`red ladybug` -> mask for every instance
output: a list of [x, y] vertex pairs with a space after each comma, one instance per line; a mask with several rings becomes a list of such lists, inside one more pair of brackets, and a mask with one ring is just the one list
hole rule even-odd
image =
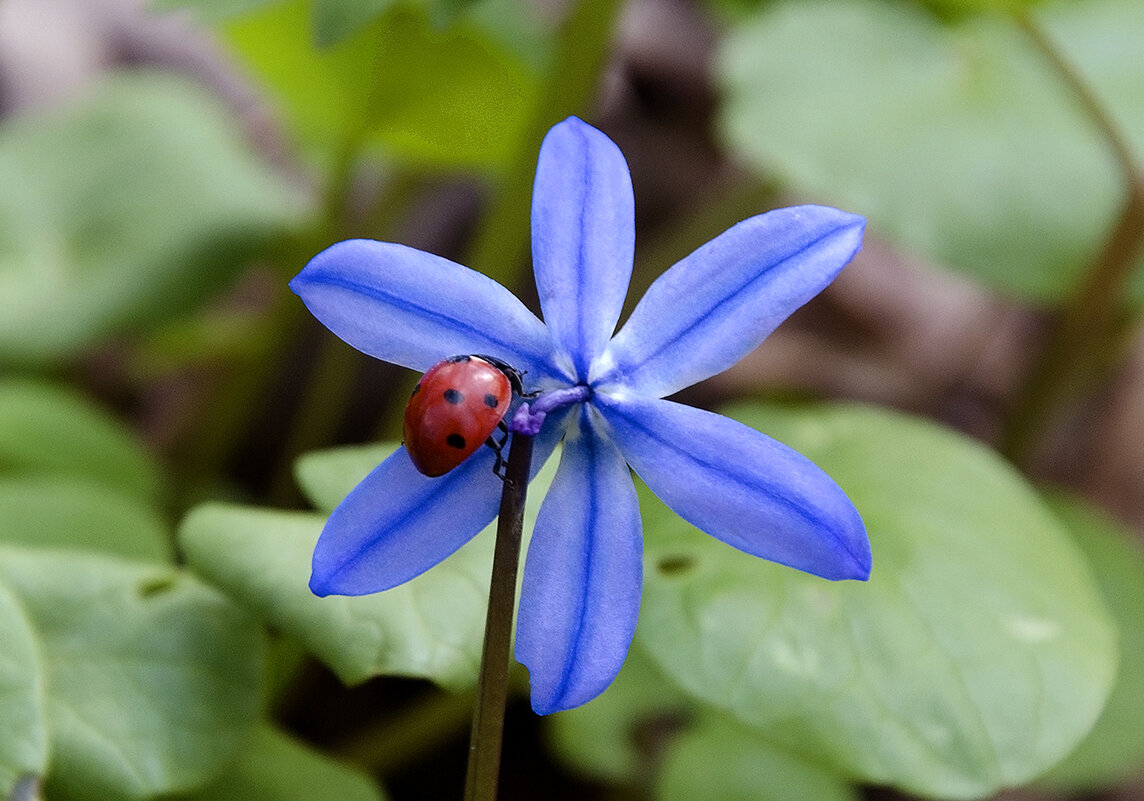
[[[424, 475], [434, 477], [445, 474], [460, 464], [487, 442], [498, 454], [494, 470], [499, 476], [502, 465], [501, 449], [507, 438], [507, 429], [503, 420], [509, 409], [513, 392], [522, 393], [520, 373], [500, 360], [482, 355], [461, 355], [448, 358], [429, 369], [413, 389], [404, 416], [404, 445], [415, 467]], [[499, 441], [491, 435], [499, 428], [503, 434]]]

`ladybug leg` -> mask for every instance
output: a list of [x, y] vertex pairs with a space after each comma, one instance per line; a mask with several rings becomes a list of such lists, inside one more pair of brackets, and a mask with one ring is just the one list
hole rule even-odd
[[503, 449], [508, 439], [509, 433], [507, 426], [502, 419], [497, 425], [497, 430], [500, 435], [499, 440], [495, 435], [491, 435], [487, 438], [486, 443], [494, 452], [496, 457], [493, 469], [494, 474], [498, 476], [503, 481], [507, 480], [507, 462], [503, 456]]

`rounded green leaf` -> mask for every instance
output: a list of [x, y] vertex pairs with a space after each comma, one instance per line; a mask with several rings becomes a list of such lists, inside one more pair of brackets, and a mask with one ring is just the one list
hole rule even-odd
[[191, 82], [157, 74], [141, 73], [108, 78], [78, 104], [44, 116], [26, 116], [0, 128], [0, 361], [40, 363], [62, 359], [110, 335], [188, 308], [220, 288], [268, 236], [294, 223], [300, 209], [296, 192], [255, 157], [220, 104]]
[[101, 551], [131, 558], [163, 562], [171, 559], [171, 539], [165, 520], [149, 505], [83, 479], [48, 477], [22, 477], [18, 478], [0, 478], [0, 508], [5, 512], [0, 518], [0, 542], [20, 545], [75, 548]]
[[[504, 167], [511, 163], [532, 114], [538, 91], [538, 76], [526, 61], [478, 21], [458, 20], [444, 28], [419, 9], [400, 5], [333, 46], [317, 50], [312, 41], [310, 4], [294, 0], [233, 20], [227, 27], [228, 38], [237, 54], [273, 94], [296, 132], [309, 143], [326, 152], [343, 149], [349, 143], [379, 147], [385, 154], [415, 166], [455, 168], [459, 166]], [[344, 28], [331, 29], [323, 22], [322, 36], [344, 33]]]
[[473, 682], [479, 665], [492, 539], [480, 536], [442, 563], [408, 583], [382, 593], [358, 597], [315, 597], [308, 589], [312, 553], [325, 520], [322, 516], [210, 504], [194, 509], [184, 521], [178, 536], [191, 567], [276, 628], [293, 636], [350, 685], [376, 675], [387, 674], [429, 678], [449, 687], [465, 687]]
[[391, 443], [384, 443], [332, 448], [303, 454], [295, 463], [295, 475], [304, 495], [316, 508], [327, 512], [332, 511], [351, 490], [375, 467], [387, 458], [397, 447]]
[[108, 413], [98, 408], [69, 389], [30, 379], [8, 378], [0, 381], [0, 474], [61, 474], [85, 478], [142, 499], [153, 500], [158, 494], [160, 479], [158, 470], [153, 460], [130, 431]]
[[783, 752], [751, 730], [723, 717], [705, 716], [696, 726], [686, 731], [668, 747], [656, 785], [656, 801], [790, 801], [794, 799], [812, 799], [816, 801], [858, 801], [859, 793], [842, 779], [809, 761]]
[[833, 583], [749, 557], [701, 534], [652, 502], [645, 505], [648, 572], [640, 633], [661, 668], [688, 691], [772, 735], [791, 747], [862, 781], [891, 784], [922, 795], [969, 799], [1030, 780], [1067, 754], [1094, 724], [1112, 685], [1116, 661], [1115, 631], [1082, 556], [1030, 487], [990, 450], [938, 426], [870, 408], [844, 407], [802, 411], [741, 406], [734, 416], [805, 453], [825, 469], [853, 499], [868, 527], [875, 563], [870, 581]]
[[1056, 787], [1080, 790], [1116, 784], [1144, 766], [1144, 728], [1141, 724], [1141, 712], [1144, 708], [1144, 551], [1137, 535], [1102, 512], [1079, 500], [1061, 495], [1049, 497], [1050, 504], [1093, 566], [1096, 580], [1119, 627], [1120, 635], [1120, 667], [1115, 685], [1103, 712], [1090, 734], [1071, 755], [1043, 778], [1044, 783]]
[[[916, 4], [875, 0], [814, 0], [770, 4], [727, 39], [718, 60], [725, 101], [721, 122], [728, 141], [752, 166], [790, 181], [798, 191], [866, 215], [877, 230], [938, 263], [969, 273], [997, 288], [1041, 302], [1056, 301], [1071, 291], [1099, 248], [1121, 204], [1122, 185], [1105, 144], [1060, 79], [1014, 23], [1003, 15], [970, 16], [947, 26]], [[1134, 0], [1092, 0], [1046, 7], [1039, 15], [1070, 57], [1107, 98], [1118, 123], [1144, 153], [1144, 64], [1138, 46], [1144, 31], [1144, 5]]]
[[369, 777], [313, 750], [269, 726], [263, 725], [257, 729], [253, 738], [236, 763], [215, 781], [197, 791], [170, 801], [382, 801], [384, 796]]
[[42, 666], [35, 635], [20, 603], [0, 581], [0, 720], [3, 724], [0, 728], [0, 797], [7, 798], [23, 775], [42, 775], [47, 767], [48, 740]]
[[139, 799], [192, 787], [209, 779], [234, 758], [254, 729], [260, 705], [261, 635], [250, 618], [215, 591], [170, 568], [140, 564], [92, 553], [7, 546], [0, 549], [0, 578], [19, 600], [34, 630], [43, 668], [37, 678], [44, 692], [50, 740], [49, 794], [80, 800]]
[[[271, 511], [210, 503], [192, 510], [180, 527], [179, 542], [192, 568], [281, 631], [292, 635], [350, 685], [381, 674], [425, 677], [452, 689], [466, 687], [474, 681], [479, 664], [494, 540], [494, 523], [447, 559], [407, 583], [373, 595], [315, 597], [308, 590], [313, 550], [326, 518], [321, 515]], [[303, 487], [321, 508], [331, 508], [382, 459], [395, 449], [390, 445], [339, 448], [308, 455], [297, 464]], [[541, 500], [554, 475], [559, 458], [551, 458], [531, 483], [524, 525], [526, 546]]]
[[680, 731], [692, 716], [696, 703], [666, 678], [640, 645], [640, 636], [638, 632], [620, 673], [603, 694], [581, 706], [545, 718], [553, 745], [552, 751], [566, 764], [580, 772], [612, 784], [642, 785], [659, 757], [657, 747]]

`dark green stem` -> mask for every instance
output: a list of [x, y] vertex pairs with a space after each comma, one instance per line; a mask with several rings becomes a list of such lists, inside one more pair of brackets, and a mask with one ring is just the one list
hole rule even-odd
[[511, 642], [516, 586], [527, 486], [531, 465], [533, 438], [513, 433], [499, 514], [483, 650], [472, 729], [464, 801], [495, 801], [497, 793], [505, 710], [507, 700]]
[[1067, 405], [1073, 401], [1116, 362], [1128, 326], [1133, 322], [1127, 313], [1126, 296], [1131, 276], [1144, 246], [1144, 175], [1128, 142], [1082, 78], [1029, 16], [1018, 16], [1020, 26], [1062, 80], [1109, 147], [1125, 184], [1126, 194], [1121, 213], [1100, 250], [1058, 316], [1046, 344], [1026, 382], [1018, 394], [1000, 445], [1002, 452], [1017, 465], [1027, 467], [1034, 457], [1039, 438], [1052, 426]]

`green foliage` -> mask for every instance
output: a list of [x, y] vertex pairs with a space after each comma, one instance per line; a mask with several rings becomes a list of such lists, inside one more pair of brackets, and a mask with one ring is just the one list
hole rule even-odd
[[1104, 710], [1090, 734], [1072, 754], [1043, 778], [1044, 783], [1060, 788], [1081, 790], [1114, 784], [1144, 766], [1144, 728], [1140, 724], [1141, 711], [1144, 707], [1144, 552], [1136, 535], [1101, 512], [1078, 499], [1057, 495], [1049, 498], [1052, 507], [1093, 566], [1097, 582], [1119, 627], [1120, 635], [1120, 667], [1115, 686]]
[[641, 645], [639, 633], [621, 673], [603, 695], [581, 707], [555, 715], [549, 721], [555, 753], [576, 769], [608, 783], [639, 787], [653, 786], [656, 800], [702, 799], [712, 801], [781, 801], [806, 798], [816, 801], [854, 801], [856, 794], [843, 779], [803, 759], [784, 752], [752, 730], [688, 696], [655, 667]]
[[659, 746], [686, 725], [699, 705], [664, 676], [641, 646], [639, 631], [620, 673], [602, 695], [580, 707], [553, 715], [548, 720], [555, 753], [578, 770], [606, 782], [639, 786], [648, 784]]
[[319, 515], [277, 512], [210, 504], [193, 511], [183, 523], [179, 541], [194, 569], [275, 627], [301, 641], [308, 650], [332, 668], [344, 682], [352, 684], [380, 674], [426, 677], [451, 687], [463, 687], [473, 682], [479, 664], [488, 573], [491, 562], [491, 539], [480, 536], [437, 567], [406, 584], [383, 593], [359, 597], [315, 597], [307, 591], [311, 555], [325, 519]]
[[[238, 55], [278, 100], [293, 130], [311, 147], [330, 156], [347, 148], [371, 147], [417, 167], [505, 167], [520, 147], [520, 137], [533, 112], [539, 80], [533, 68], [507, 44], [480, 24], [463, 18], [443, 29], [418, 10], [399, 6], [335, 45], [319, 50], [311, 43], [309, 7], [299, 0], [291, 0], [229, 22], [226, 32]], [[342, 32], [342, 23], [323, 25], [318, 37], [333, 40]]]
[[138, 326], [193, 305], [223, 284], [270, 233], [283, 230], [300, 210], [292, 191], [250, 153], [219, 105], [189, 82], [151, 73], [110, 78], [80, 104], [43, 117], [23, 118], [0, 129], [0, 360], [36, 364], [62, 359], [129, 326]]
[[313, 0], [313, 34], [316, 45], [320, 47], [328, 47], [336, 44], [357, 32], [396, 4], [396, 0]]
[[171, 801], [383, 801], [384, 796], [369, 778], [314, 751], [267, 725], [263, 725], [256, 730], [250, 744], [242, 753], [237, 762], [215, 781], [195, 792]]
[[[400, 586], [371, 596], [318, 598], [307, 591], [313, 549], [324, 523], [324, 515], [281, 512], [214, 504], [197, 507], [184, 521], [178, 539], [192, 568], [278, 629], [298, 639], [344, 681], [353, 684], [379, 674], [426, 677], [452, 689], [471, 685], [479, 664], [494, 533], [491, 526], [435, 568]], [[300, 462], [299, 471], [308, 494], [328, 510], [394, 449], [394, 445], [338, 449], [309, 455]], [[531, 496], [538, 500], [550, 483], [558, 460], [552, 459], [532, 483]], [[530, 532], [539, 503], [530, 503], [524, 528]]]
[[48, 762], [48, 733], [43, 700], [43, 666], [32, 624], [17, 599], [0, 582], [0, 641], [3, 645], [3, 655], [0, 659], [0, 718], [5, 724], [0, 730], [0, 796], [6, 797], [22, 774], [40, 775]]
[[1092, 726], [1112, 686], [1116, 662], [1115, 632], [1084, 561], [1058, 523], [1023, 480], [987, 449], [933, 425], [861, 406], [798, 411], [740, 406], [733, 415], [806, 453], [838, 481], [865, 517], [876, 566], [869, 583], [831, 583], [754, 559], [702, 535], [653, 502], [645, 504], [647, 578], [640, 632], [661, 669], [684, 689], [848, 776], [942, 798], [971, 798], [1030, 780], [1067, 754]]
[[[1077, 103], [1011, 20], [995, 15], [971, 16], [946, 26], [914, 4], [874, 0], [811, 1], [773, 3], [728, 37], [718, 59], [726, 100], [720, 120], [728, 141], [755, 168], [788, 180], [800, 193], [866, 214], [873, 223], [872, 229], [935, 261], [966, 272], [999, 289], [1041, 302], [1056, 302], [1073, 289], [1098, 248], [1121, 199], [1120, 181], [1093, 124], [1079, 113]], [[1144, 150], [1144, 65], [1137, 46], [1144, 34], [1144, 5], [1134, 0], [1090, 0], [1043, 9], [1046, 26], [1118, 114], [1118, 122]]]
[[26, 477], [22, 478], [0, 478], [0, 507], [4, 512], [0, 519], [0, 541], [13, 544], [47, 547], [64, 547], [95, 550], [132, 558], [163, 562], [171, 559], [170, 537], [167, 524], [151, 505], [88, 481], [71, 478]]
[[[49, 741], [48, 784], [51, 797], [77, 800], [136, 799], [193, 787], [217, 774], [252, 734], [260, 703], [261, 652], [259, 635], [250, 618], [213, 590], [172, 568], [131, 562], [95, 553], [5, 546], [0, 554], [0, 629], [6, 633], [1, 704], [26, 726], [5, 726], [0, 733], [1, 774], [10, 784], [12, 770], [43, 772], [42, 740]], [[8, 674], [9, 643], [15, 643], [16, 683]]]
[[0, 475], [37, 475], [60, 474], [102, 484], [117, 492], [144, 500], [155, 500], [160, 483], [159, 473], [153, 461], [123, 424], [70, 390], [30, 379], [0, 378]]
[[860, 795], [842, 779], [803, 759], [784, 753], [744, 726], [722, 717], [711, 716], [703, 719], [671, 744], [665, 755], [662, 771], [656, 784], [656, 801], [693, 801], [701, 798], [705, 801], [788, 801], [792, 799], [813, 799], [817, 801], [857, 801]]

